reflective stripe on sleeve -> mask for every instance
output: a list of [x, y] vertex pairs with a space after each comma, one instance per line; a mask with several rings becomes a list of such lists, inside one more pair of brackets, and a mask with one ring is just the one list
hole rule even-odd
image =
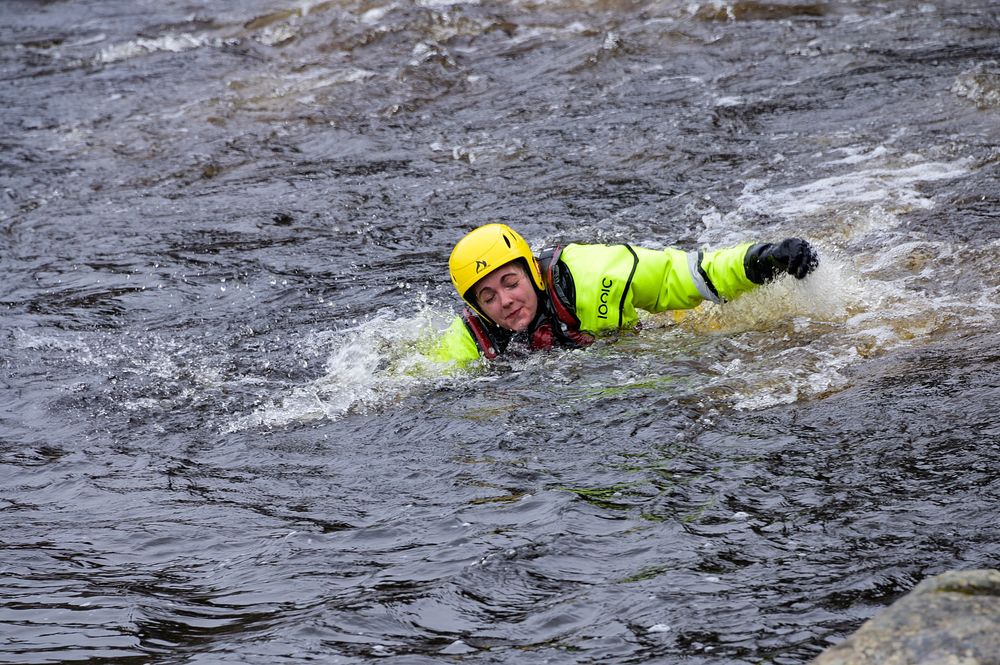
[[723, 302], [719, 296], [705, 273], [701, 267], [701, 262], [703, 255], [700, 251], [692, 251], [687, 253], [689, 271], [693, 282], [702, 298], [717, 304]]

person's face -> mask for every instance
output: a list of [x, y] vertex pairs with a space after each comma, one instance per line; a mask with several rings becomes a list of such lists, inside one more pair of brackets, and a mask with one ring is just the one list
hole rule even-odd
[[538, 300], [532, 280], [520, 263], [515, 260], [500, 267], [476, 283], [473, 288], [473, 294], [481, 309], [489, 318], [502, 327], [515, 332], [526, 330], [535, 317], [538, 306]]

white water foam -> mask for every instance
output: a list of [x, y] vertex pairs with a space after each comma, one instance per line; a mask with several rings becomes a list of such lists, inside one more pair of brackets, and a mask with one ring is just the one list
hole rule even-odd
[[169, 52], [176, 53], [194, 49], [213, 44], [215, 40], [203, 34], [199, 35], [184, 33], [179, 34], [169, 34], [150, 39], [142, 38], [103, 48], [96, 57], [97, 62], [107, 64], [158, 52]]
[[255, 427], [277, 427], [326, 419], [337, 419], [349, 413], [364, 413], [387, 405], [404, 397], [417, 387], [446, 377], [452, 365], [434, 362], [425, 354], [447, 320], [446, 316], [425, 305], [414, 317], [406, 318], [386, 310], [352, 329], [319, 333], [304, 342], [308, 346], [328, 347], [330, 351], [322, 375], [305, 384], [290, 387], [289, 393], [228, 424], [224, 429], [229, 432]]
[[767, 189], [766, 183], [758, 181], [748, 182], [744, 192], [738, 200], [741, 211], [798, 218], [830, 214], [858, 204], [892, 209], [897, 212], [933, 208], [933, 201], [918, 190], [917, 185], [921, 183], [957, 178], [969, 172], [969, 161], [962, 159], [949, 162], [926, 161], [918, 155], [908, 154], [894, 159], [883, 147], [877, 147], [869, 153], [849, 153], [847, 157], [829, 162], [821, 167], [853, 166], [866, 163], [865, 168], [829, 175], [803, 185], [774, 190]]
[[[945, 258], [961, 250], [911, 237], [900, 225], [900, 214], [916, 209], [931, 210], [936, 202], [920, 190], [921, 183], [961, 177], [972, 168], [969, 160], [936, 161], [911, 153], [897, 154], [888, 146], [839, 149], [817, 169], [817, 179], [800, 185], [770, 188], [766, 181], [748, 182], [735, 210], [724, 215], [713, 209], [704, 214], [705, 230], [700, 241], [716, 246], [745, 239], [745, 219], [765, 215], [778, 220], [761, 234], [770, 240], [793, 234], [812, 238], [821, 252], [820, 269], [801, 282], [787, 276], [721, 307], [704, 306], [682, 320], [682, 325], [700, 333], [776, 330], [791, 320], [794, 330], [755, 354], [714, 366], [720, 377], [712, 383], [739, 409], [758, 409], [815, 397], [849, 386], [851, 368], [864, 359], [904, 345], [920, 344], [953, 330], [996, 323], [997, 306], [978, 307], [968, 302], [968, 293], [942, 293], [941, 285], [957, 259]], [[925, 286], [936, 285], [937, 293], [929, 296]], [[854, 248], [843, 256], [837, 246]]]
[[480, 0], [417, 0], [416, 5], [425, 8], [437, 9], [448, 8], [459, 4], [468, 5], [478, 5]]

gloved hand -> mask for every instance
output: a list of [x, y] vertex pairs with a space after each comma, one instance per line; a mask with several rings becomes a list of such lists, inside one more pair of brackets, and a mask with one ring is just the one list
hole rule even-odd
[[798, 238], [788, 238], [778, 243], [760, 243], [749, 248], [744, 258], [744, 267], [748, 279], [759, 285], [773, 279], [780, 273], [787, 273], [801, 279], [814, 270], [819, 264], [818, 254], [809, 242]]

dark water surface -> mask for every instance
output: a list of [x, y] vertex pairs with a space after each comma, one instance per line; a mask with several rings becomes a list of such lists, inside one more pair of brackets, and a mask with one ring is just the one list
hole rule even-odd
[[[1000, 566], [1000, 335], [1000, 188], [1000, 11], [994, 0], [807, 2], [625, 1], [408, 2], [3, 0], [0, 14], [0, 662], [362, 663], [804, 663], [928, 576], [948, 569]], [[778, 282], [728, 306], [645, 320], [643, 330], [583, 351], [548, 354], [455, 375], [428, 364], [419, 351], [455, 310], [445, 262], [456, 238], [490, 219], [513, 223], [536, 247], [561, 239], [692, 247], [801, 234], [823, 248], [822, 268], [803, 283]]]

